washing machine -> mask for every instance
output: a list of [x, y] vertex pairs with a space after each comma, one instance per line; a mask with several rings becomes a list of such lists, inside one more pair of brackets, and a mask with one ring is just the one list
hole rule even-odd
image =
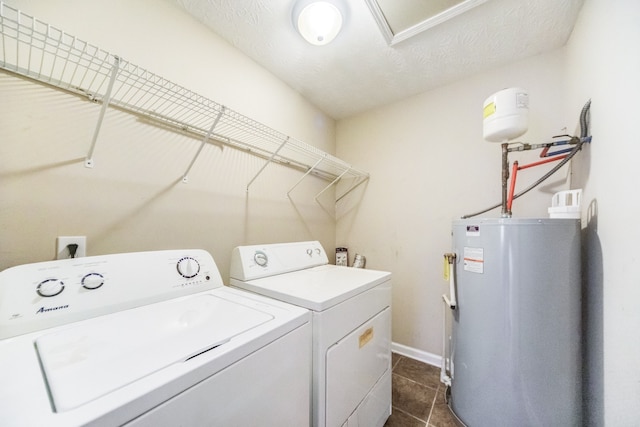
[[308, 309], [312, 312], [313, 344], [311, 363], [313, 373], [312, 390], [312, 420], [315, 427], [325, 426], [372, 427], [384, 425], [391, 412], [391, 274], [387, 272], [330, 265], [324, 248], [316, 241], [244, 246], [235, 248], [232, 253], [229, 285]]
[[307, 309], [224, 286], [213, 258], [204, 250], [169, 250], [77, 258], [16, 266], [0, 272], [0, 418], [2, 426], [194, 426], [309, 425], [311, 370], [306, 361], [311, 355], [311, 315]]

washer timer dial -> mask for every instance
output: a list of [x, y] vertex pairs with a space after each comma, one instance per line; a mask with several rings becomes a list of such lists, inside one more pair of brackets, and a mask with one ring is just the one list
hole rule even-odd
[[185, 278], [191, 278], [196, 277], [200, 270], [200, 265], [197, 260], [192, 257], [182, 257], [177, 263], [177, 270], [180, 275]]
[[96, 289], [100, 287], [104, 284], [104, 277], [99, 273], [89, 273], [82, 278], [81, 282], [82, 286], [86, 289], [92, 290]]
[[59, 294], [63, 291], [65, 287], [64, 283], [60, 280], [56, 279], [47, 279], [38, 284], [36, 291], [40, 296], [45, 297], [51, 297], [55, 296]]

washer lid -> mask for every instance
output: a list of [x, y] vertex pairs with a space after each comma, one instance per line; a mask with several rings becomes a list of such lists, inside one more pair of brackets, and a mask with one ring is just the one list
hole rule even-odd
[[380, 271], [332, 265], [323, 265], [307, 269], [243, 282], [231, 278], [231, 285], [316, 311], [323, 311], [354, 296], [378, 285], [390, 279], [392, 273]]
[[272, 315], [212, 295], [204, 294], [150, 305], [85, 321], [78, 326], [41, 336], [35, 341], [56, 412], [63, 412], [79, 406], [173, 364], [183, 362], [230, 340], [235, 336], [273, 319]]

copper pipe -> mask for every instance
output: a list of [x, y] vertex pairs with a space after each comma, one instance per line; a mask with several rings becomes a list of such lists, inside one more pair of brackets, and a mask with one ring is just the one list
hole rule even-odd
[[518, 161], [514, 161], [512, 168], [512, 173], [510, 186], [509, 193], [507, 201], [507, 209], [509, 213], [510, 215], [512, 206], [514, 193], [517, 174], [517, 172], [519, 169], [518, 165]]
[[547, 159], [525, 165], [519, 167], [518, 170], [522, 170], [527, 168], [536, 166], [540, 165], [554, 161], [563, 159], [568, 156], [566, 155], [562, 155], [564, 156], [559, 156], [547, 158]]
[[508, 143], [503, 143], [502, 146], [502, 213], [501, 211], [502, 217], [510, 217], [511, 215], [507, 206], [507, 186], [509, 176], [508, 165]]

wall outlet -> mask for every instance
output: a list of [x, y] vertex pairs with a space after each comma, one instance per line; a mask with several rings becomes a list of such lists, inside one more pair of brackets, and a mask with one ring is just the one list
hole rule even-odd
[[[59, 236], [57, 239], [57, 255], [56, 259], [62, 259], [83, 257], [86, 256], [86, 236]], [[74, 244], [78, 246], [74, 255], [70, 250], [69, 246]]]

